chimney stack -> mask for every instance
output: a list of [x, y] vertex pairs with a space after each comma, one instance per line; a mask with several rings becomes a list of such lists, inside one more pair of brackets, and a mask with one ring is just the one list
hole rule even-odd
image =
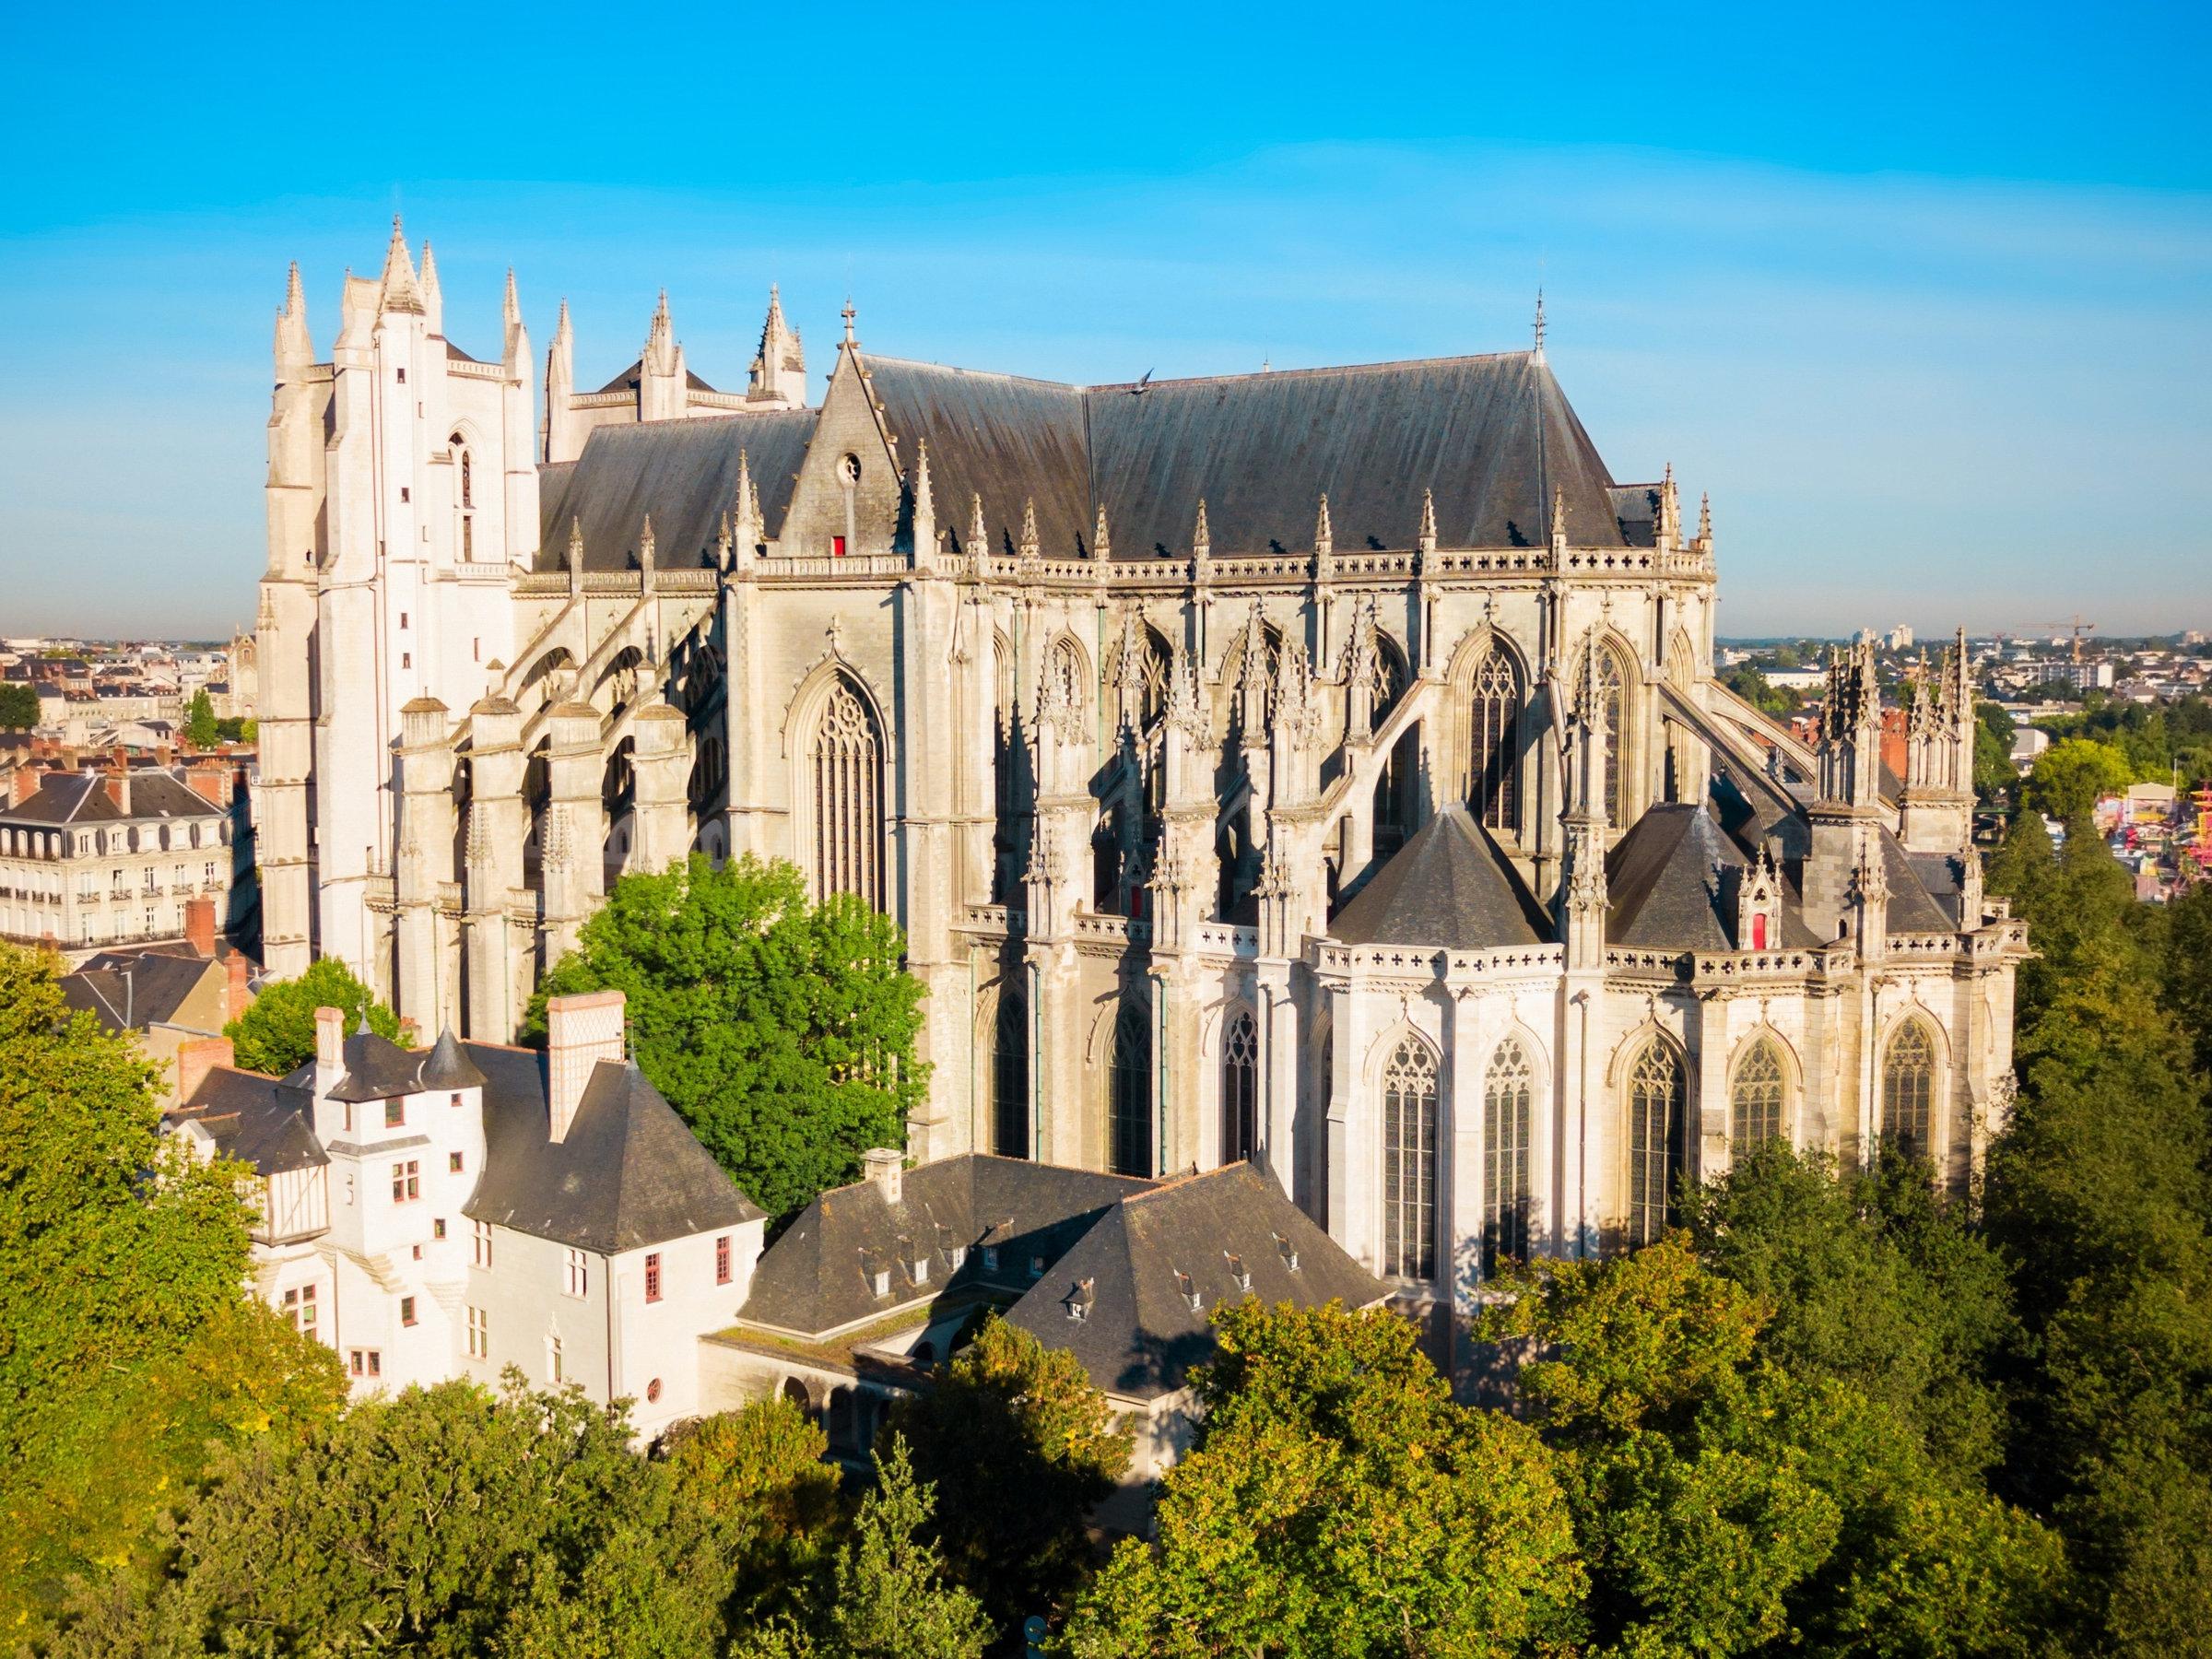
[[194, 1093], [211, 1070], [217, 1066], [229, 1067], [235, 1064], [232, 1041], [225, 1036], [190, 1040], [181, 1043], [177, 1052], [177, 1102], [182, 1105], [189, 1102]]
[[613, 990], [549, 998], [547, 1006], [549, 1139], [556, 1143], [563, 1142], [596, 1065], [603, 1060], [619, 1065], [625, 1060], [625, 995], [621, 991]]
[[227, 981], [225, 998], [225, 1023], [241, 1018], [250, 1007], [253, 999], [250, 984], [250, 966], [247, 958], [235, 950], [225, 959]]
[[117, 770], [105, 778], [104, 786], [111, 800], [126, 818], [131, 816], [130, 780], [127, 769], [119, 761]]
[[211, 959], [215, 956], [216, 939], [215, 904], [210, 898], [195, 898], [184, 901], [184, 937], [198, 956]]
[[335, 1007], [321, 1006], [315, 1010], [316, 1032], [316, 1065], [318, 1069], [336, 1073], [343, 1068], [343, 1041], [346, 1035], [344, 1011]]
[[226, 806], [224, 785], [225, 780], [224, 770], [218, 766], [206, 766], [196, 765], [187, 769], [186, 779], [191, 788], [212, 805], [220, 807]]
[[10, 781], [9, 802], [11, 807], [19, 806], [35, 795], [42, 785], [44, 768], [29, 764], [19, 766], [12, 772]]
[[866, 1179], [878, 1189], [887, 1204], [895, 1205], [902, 1201], [903, 1154], [896, 1149], [878, 1147], [867, 1150], [863, 1155]]

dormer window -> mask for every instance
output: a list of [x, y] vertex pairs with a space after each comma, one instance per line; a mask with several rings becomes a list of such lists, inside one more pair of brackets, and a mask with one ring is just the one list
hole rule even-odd
[[875, 1273], [871, 1280], [873, 1293], [878, 1297], [888, 1297], [890, 1291], [889, 1275], [888, 1270]]
[[1086, 1278], [1076, 1285], [1065, 1303], [1069, 1320], [1078, 1322], [1086, 1320], [1095, 1301], [1095, 1285], [1093, 1279]]
[[949, 1265], [952, 1271], [957, 1272], [963, 1266], [966, 1259], [967, 1249], [965, 1245], [957, 1244], [950, 1247], [948, 1253]]
[[1203, 1298], [1190, 1275], [1176, 1269], [1174, 1274], [1179, 1294], [1194, 1312], [1202, 1312]]
[[1300, 1270], [1298, 1251], [1284, 1235], [1275, 1234], [1274, 1239], [1287, 1271], [1295, 1275]]
[[999, 1252], [995, 1246], [987, 1245], [982, 1247], [982, 1265], [985, 1271], [995, 1272], [999, 1265]]
[[1240, 1289], [1249, 1292], [1251, 1288], [1251, 1275], [1244, 1265], [1240, 1256], [1224, 1251], [1224, 1254], [1231, 1276]]

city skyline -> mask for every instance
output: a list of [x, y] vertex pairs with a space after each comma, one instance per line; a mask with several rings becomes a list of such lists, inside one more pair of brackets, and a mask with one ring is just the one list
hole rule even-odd
[[[233, 23], [190, 41], [156, 18], [105, 55], [123, 116], [93, 132], [47, 88], [2, 117], [21, 157], [3, 225], [0, 562], [11, 574], [6, 631], [221, 636], [250, 620], [260, 555], [268, 324], [298, 258], [317, 354], [328, 355], [342, 272], [375, 270], [394, 207], [437, 247], [453, 339], [493, 355], [508, 266], [541, 357], [564, 296], [577, 324], [579, 378], [595, 385], [632, 359], [664, 287], [693, 370], [721, 388], [742, 383], [770, 282], [809, 339], [826, 347], [848, 295], [871, 351], [1044, 378], [1093, 382], [1524, 349], [1537, 288], [1544, 288], [1556, 371], [1613, 465], [1712, 492], [1730, 637], [1846, 633], [1874, 623], [1993, 630], [2080, 610], [2127, 634], [2212, 624], [2212, 552], [2185, 480], [2211, 437], [2212, 168], [2180, 65], [2202, 59], [2203, 18], [2152, 6], [2097, 23], [2050, 9], [1913, 22], [1922, 51], [1894, 63], [1874, 49], [1697, 14], [1675, 29], [1650, 99], [1604, 97], [1570, 76], [1554, 121], [1532, 128], [1520, 100], [1467, 97], [1451, 66], [1582, 63], [1634, 15], [1606, 13], [1549, 29], [1486, 14], [1424, 15], [1380, 39], [1324, 39], [1295, 10], [1266, 30], [1182, 24], [1173, 112], [1092, 120], [1055, 96], [1030, 119], [1005, 77], [1077, 41], [1080, 20], [929, 29], [865, 8], [852, 17], [855, 73], [893, 74], [915, 100], [852, 99], [802, 73], [804, 38], [744, 14], [670, 19], [702, 61], [789, 60], [772, 118], [737, 131], [713, 101], [670, 95], [652, 121], [515, 116], [516, 102], [440, 76], [403, 78], [378, 119], [340, 99], [288, 145], [249, 108], [206, 99], [200, 72], [249, 80], [338, 50], [334, 28], [308, 21], [281, 39]], [[561, 18], [500, 47], [517, 76], [557, 82], [616, 25]], [[1097, 87], [1158, 85], [1140, 20], [1084, 48]], [[2084, 112], [2063, 88], [2098, 65], [2135, 94]], [[1405, 99], [1316, 96], [1345, 77], [1386, 86], [1394, 64]], [[930, 84], [994, 88], [921, 115]], [[1606, 70], [1618, 89], [1649, 73], [1627, 61]]]

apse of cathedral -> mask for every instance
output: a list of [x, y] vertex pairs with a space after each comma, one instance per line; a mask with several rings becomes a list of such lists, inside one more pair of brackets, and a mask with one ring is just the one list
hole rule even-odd
[[1540, 312], [1534, 349], [1365, 366], [1080, 387], [898, 359], [863, 347], [849, 307], [818, 404], [777, 299], [743, 390], [717, 392], [688, 367], [664, 299], [635, 362], [597, 390], [578, 389], [567, 310], [545, 359], [534, 358], [510, 277], [500, 348], [478, 359], [446, 335], [432, 252], [417, 263], [395, 227], [382, 277], [346, 279], [331, 354], [317, 361], [297, 272], [278, 320], [260, 644], [262, 862], [269, 966], [283, 975], [339, 955], [422, 1030], [508, 1042], [534, 985], [621, 875], [700, 853], [794, 860], [818, 894], [853, 893], [898, 920], [925, 998], [928, 1108], [908, 1126], [915, 1160], [971, 1151], [1154, 1176], [1253, 1159], [1360, 1260], [1416, 1300], [1465, 1300], [1500, 1258], [1605, 1250], [1657, 1237], [1682, 1187], [1771, 1136], [1861, 1160], [1889, 1137], [1963, 1182], [2008, 1103], [2012, 987], [2025, 933], [1983, 888], [1971, 837], [1974, 715], [1963, 645], [1885, 694], [1865, 647], [1834, 658], [1817, 747], [1735, 697], [1712, 674], [1717, 566], [1709, 509], [1687, 526], [1676, 481], [1617, 483], [1547, 364]]

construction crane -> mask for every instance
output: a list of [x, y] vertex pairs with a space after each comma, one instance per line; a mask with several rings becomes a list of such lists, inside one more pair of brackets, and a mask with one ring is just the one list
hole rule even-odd
[[2081, 649], [2082, 636], [2085, 631], [2096, 629], [2100, 625], [2092, 621], [2086, 621], [2077, 613], [2072, 618], [2045, 622], [2030, 622], [2023, 626], [2038, 629], [2070, 629], [2072, 641], [2072, 661], [2077, 665], [2081, 662]]

